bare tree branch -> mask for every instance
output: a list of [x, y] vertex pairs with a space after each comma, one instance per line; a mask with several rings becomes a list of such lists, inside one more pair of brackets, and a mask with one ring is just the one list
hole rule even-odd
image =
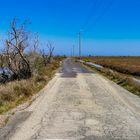
[[[8, 65], [9, 69], [11, 69], [15, 74], [18, 78], [25, 78], [31, 76], [31, 71], [29, 61], [27, 59], [25, 54], [24, 53], [25, 49], [28, 47], [27, 43], [28, 39], [28, 35], [25, 29], [26, 23], [27, 22], [23, 22], [18, 28], [17, 21], [17, 20], [18, 19], [14, 18], [10, 25], [11, 29], [9, 32], [9, 39], [6, 40], [6, 49], [8, 60]], [[23, 71], [24, 71], [24, 74], [20, 73]], [[20, 76], [22, 75], [23, 77]]]

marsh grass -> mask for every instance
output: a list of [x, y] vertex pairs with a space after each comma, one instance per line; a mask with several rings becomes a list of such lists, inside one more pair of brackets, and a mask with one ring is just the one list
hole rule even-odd
[[94, 68], [88, 65], [83, 64], [85, 65], [85, 66], [91, 70], [95, 71], [100, 74], [101, 74], [109, 79], [113, 81], [127, 90], [136, 95], [140, 97], [140, 84], [136, 82], [130, 77], [127, 76], [127, 75], [111, 70], [107, 68], [99, 69]]
[[135, 76], [140, 76], [140, 57], [127, 57], [119, 56], [117, 57], [85, 57], [81, 58], [85, 61], [88, 61], [93, 62], [97, 64], [99, 64], [106, 68], [109, 68], [116, 71], [121, 73], [128, 74]]

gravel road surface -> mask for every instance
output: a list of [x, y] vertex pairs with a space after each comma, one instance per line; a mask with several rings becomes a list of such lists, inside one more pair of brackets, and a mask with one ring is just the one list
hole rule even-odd
[[66, 59], [63, 64], [60, 70], [50, 82], [42, 91], [39, 97], [27, 108], [25, 110], [19, 111], [12, 117], [4, 128], [0, 130], [0, 140], [53, 140], [51, 139], [60, 140], [140, 140], [140, 98], [132, 94], [121, 87], [110, 81], [104, 77], [96, 73], [91, 72], [85, 68], [81, 64], [74, 62], [70, 59]]

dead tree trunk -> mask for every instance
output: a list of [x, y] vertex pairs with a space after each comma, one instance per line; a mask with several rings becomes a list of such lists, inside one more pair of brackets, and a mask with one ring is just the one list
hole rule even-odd
[[24, 50], [28, 47], [28, 34], [25, 29], [26, 23], [25, 21], [21, 26], [17, 26], [17, 21], [15, 18], [11, 23], [11, 28], [9, 33], [9, 37], [6, 41], [6, 46], [7, 46], [6, 50], [8, 59], [8, 66], [11, 71], [15, 74], [15, 79], [16, 77], [20, 79], [23, 78], [29, 78], [31, 75], [31, 71], [30, 64], [26, 57]]

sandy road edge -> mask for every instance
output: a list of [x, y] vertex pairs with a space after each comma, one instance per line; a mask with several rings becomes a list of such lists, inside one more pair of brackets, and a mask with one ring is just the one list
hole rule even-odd
[[[99, 73], [98, 73], [88, 66], [82, 63], [79, 64], [81, 64], [86, 68], [93, 72], [95, 72], [97, 76], [104, 80], [111, 85], [112, 85], [113, 90], [115, 90], [114, 95], [114, 96], [119, 98], [131, 111], [138, 115], [139, 118], [140, 116], [140, 98], [136, 95], [135, 95], [119, 85], [114, 82], [103, 75]], [[124, 94], [119, 94], [122, 93]], [[119, 91], [121, 92], [118, 92]]]
[[[26, 114], [22, 114], [26, 117], [24, 118], [20, 116], [20, 118], [19, 120], [19, 116], [17, 120], [17, 121], [16, 121], [17, 116], [22, 112], [23, 112], [29, 108], [36, 102], [41, 98], [43, 98], [43, 95], [49, 93], [49, 91], [53, 86], [56, 81], [57, 81], [58, 77], [59, 74], [57, 73], [53, 76], [52, 80], [50, 80], [44, 88], [35, 95], [28, 101], [9, 111], [3, 115], [0, 116], [0, 119], [1, 117], [3, 122], [0, 128], [0, 140], [4, 140], [3, 139], [12, 135], [12, 132], [13, 134], [15, 130], [17, 125], [21, 122], [26, 120], [29, 116], [29, 113], [28, 115]], [[46, 90], [47, 92], [47, 93], [45, 92]], [[18, 121], [20, 122], [18, 122], [16, 122]]]

